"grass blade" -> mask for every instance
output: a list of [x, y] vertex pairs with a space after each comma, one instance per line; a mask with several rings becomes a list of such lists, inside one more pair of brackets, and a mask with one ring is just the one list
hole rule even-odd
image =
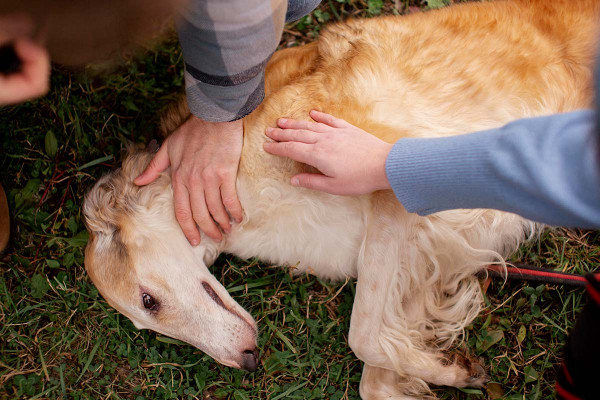
[[274, 332], [277, 337], [281, 339], [284, 343], [294, 354], [298, 354], [298, 353], [297, 349], [293, 346], [289, 339], [279, 330], [278, 330], [268, 318], [265, 318], [264, 320], [272, 331]]
[[87, 370], [95, 354], [98, 349], [101, 342], [97, 341], [92, 350], [87, 360], [85, 365], [77, 379], [76, 382], [79, 382], [80, 380]]
[[79, 171], [96, 165], [113, 159], [113, 155], [110, 155], [102, 157], [89, 162], [77, 168], [78, 172]]
[[305, 381], [304, 383], [297, 385], [291, 388], [277, 396], [272, 398], [271, 400], [277, 400], [283, 398], [287, 396], [293, 392], [305, 386], [309, 383], [309, 381]]

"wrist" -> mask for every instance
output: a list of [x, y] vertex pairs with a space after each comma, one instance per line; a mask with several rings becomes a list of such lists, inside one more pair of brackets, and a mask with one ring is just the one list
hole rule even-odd
[[243, 121], [242, 119], [231, 121], [207, 121], [200, 118], [192, 114], [191, 115], [188, 121], [191, 125], [198, 128], [197, 131], [200, 132], [217, 132], [225, 134], [243, 133]]
[[386, 190], [391, 189], [391, 185], [387, 176], [386, 168], [386, 164], [387, 158], [394, 144], [391, 144], [384, 142], [381, 147], [380, 151], [376, 159], [376, 168], [373, 169], [377, 172], [374, 178], [375, 187], [374, 191], [379, 190]]

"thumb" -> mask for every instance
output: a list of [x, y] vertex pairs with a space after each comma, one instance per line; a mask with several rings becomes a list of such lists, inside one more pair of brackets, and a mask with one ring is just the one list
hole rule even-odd
[[134, 181], [135, 185], [141, 186], [149, 184], [156, 180], [159, 177], [160, 173], [167, 169], [169, 167], [170, 163], [169, 157], [167, 149], [167, 141], [165, 141], [159, 150], [146, 168]]
[[302, 187], [314, 190], [326, 192], [327, 193], [336, 194], [333, 183], [335, 179], [319, 174], [312, 174], [304, 173], [293, 176], [290, 183], [294, 186]]

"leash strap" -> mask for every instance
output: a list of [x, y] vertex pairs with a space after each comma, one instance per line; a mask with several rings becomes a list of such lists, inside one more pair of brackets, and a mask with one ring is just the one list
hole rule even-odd
[[491, 265], [487, 267], [488, 275], [495, 278], [504, 278], [521, 280], [547, 283], [567, 285], [578, 287], [584, 287], [587, 285], [587, 281], [585, 277], [579, 275], [562, 272], [558, 272], [548, 268], [535, 267], [525, 264], [515, 264], [513, 265], [507, 265], [506, 270], [500, 265]]
[[600, 369], [597, 364], [600, 359], [600, 273], [583, 276], [562, 272], [558, 272], [548, 268], [541, 268], [523, 264], [515, 264], [504, 268], [499, 265], [491, 265], [487, 267], [488, 275], [493, 277], [558, 284], [580, 287], [585, 287], [588, 295], [588, 302], [580, 314], [564, 348], [564, 361], [557, 374], [556, 385], [557, 399], [562, 400], [594, 400], [599, 398], [597, 385]]

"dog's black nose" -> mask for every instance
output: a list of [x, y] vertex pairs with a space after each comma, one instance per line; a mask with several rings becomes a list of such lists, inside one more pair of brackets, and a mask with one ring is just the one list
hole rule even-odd
[[242, 355], [242, 362], [241, 367], [249, 372], [253, 372], [257, 370], [259, 357], [258, 351], [256, 348], [252, 350], [245, 350]]

